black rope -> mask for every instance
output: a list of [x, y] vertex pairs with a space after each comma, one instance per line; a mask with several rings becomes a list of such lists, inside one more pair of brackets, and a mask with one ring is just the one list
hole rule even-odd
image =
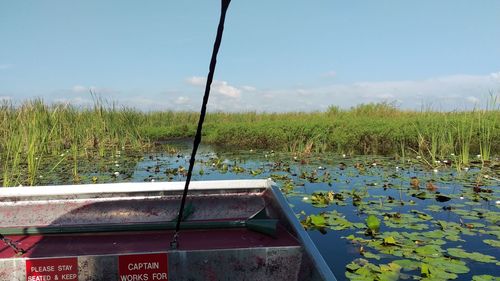
[[184, 189], [180, 207], [177, 218], [176, 228], [173, 239], [171, 243], [171, 248], [177, 248], [177, 239], [183, 214], [187, 194], [192, 175], [192, 171], [195, 163], [195, 158], [201, 139], [202, 128], [206, 113], [207, 105], [216, 65], [217, 60], [217, 56], [221, 43], [226, 13], [231, 0], [221, 0], [221, 13], [215, 41], [210, 63], [202, 106], [196, 133], [194, 140], [188, 171]]
[[0, 235], [0, 241], [2, 241], [8, 246], [17, 254], [23, 254], [27, 252], [23, 249], [24, 248], [18, 246], [15, 242], [10, 239], [6, 237], [1, 234]]

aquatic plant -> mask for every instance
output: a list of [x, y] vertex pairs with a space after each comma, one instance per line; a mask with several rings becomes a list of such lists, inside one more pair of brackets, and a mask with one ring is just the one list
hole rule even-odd
[[366, 218], [367, 232], [371, 235], [375, 235], [379, 232], [380, 226], [380, 221], [375, 215], [371, 214]]
[[[308, 156], [317, 153], [338, 153], [347, 155], [364, 154], [400, 155], [407, 161], [417, 154], [420, 161], [433, 168], [451, 164], [461, 170], [471, 162], [470, 155], [479, 155], [484, 165], [500, 151], [500, 108], [491, 105], [483, 110], [446, 112], [401, 110], [389, 103], [361, 105], [350, 109], [332, 108], [325, 112], [258, 113], [254, 112], [236, 113], [215, 112], [207, 115], [203, 142], [239, 149], [270, 149], [293, 152], [300, 160], [307, 161]], [[78, 108], [67, 104], [45, 104], [40, 100], [27, 101], [17, 105], [5, 100], [0, 107], [0, 148], [2, 185], [36, 184], [41, 167], [51, 167], [56, 164], [49, 159], [71, 149], [76, 143], [78, 157], [103, 157], [115, 150], [130, 148], [138, 151], [169, 138], [193, 137], [198, 113], [166, 111], [160, 112], [143, 112], [128, 108], [119, 107], [116, 103], [109, 103], [95, 95], [93, 107]]]
[[498, 97], [491, 94], [490, 99], [487, 104], [485, 110], [479, 110], [477, 115], [479, 131], [478, 133], [479, 143], [479, 149], [481, 161], [489, 161], [491, 156], [492, 142], [493, 142], [492, 135], [495, 128], [495, 124], [499, 124], [497, 123], [500, 122], [498, 114], [489, 116], [488, 111], [491, 110], [497, 111], [500, 109], [500, 105], [498, 105]]
[[466, 166], [469, 164], [470, 150], [473, 133], [474, 123], [471, 121], [474, 114], [474, 110], [473, 112], [468, 112], [462, 115], [458, 122], [456, 127], [457, 133], [457, 143], [458, 147], [457, 151], [459, 152], [458, 157], [460, 164]]
[[58, 161], [50, 163], [55, 155], [64, 154], [68, 149], [72, 149], [75, 180], [77, 176], [77, 158], [81, 157], [80, 151], [86, 151], [87, 157], [91, 151], [96, 151], [98, 157], [103, 157], [106, 153], [120, 147], [134, 147], [140, 149], [148, 143], [139, 133], [137, 120], [139, 116], [129, 110], [106, 107], [101, 100], [97, 99], [93, 108], [78, 108], [68, 105], [60, 104], [48, 105], [39, 99], [25, 101], [19, 106], [15, 106], [12, 102], [4, 101], [0, 108], [0, 157], [3, 161], [0, 167], [1, 181], [2, 186], [23, 185], [35, 185], [40, 177], [41, 167], [53, 167]]

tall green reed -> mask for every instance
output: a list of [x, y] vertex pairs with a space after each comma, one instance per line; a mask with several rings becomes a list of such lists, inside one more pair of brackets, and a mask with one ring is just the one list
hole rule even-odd
[[[22, 185], [36, 185], [39, 178], [44, 172], [53, 171], [56, 166], [64, 165], [63, 160], [72, 159], [74, 179], [78, 179], [78, 160], [84, 150], [93, 157], [104, 157], [107, 152], [123, 148], [136, 149], [141, 149], [146, 142], [139, 134], [140, 114], [127, 111], [108, 105], [102, 99], [96, 99], [93, 108], [78, 108], [65, 104], [58, 104], [48, 105], [39, 99], [24, 101], [21, 105], [17, 106], [10, 102], [4, 102], [0, 107], [0, 155], [1, 163], [0, 170], [2, 186]], [[65, 155], [67, 150], [71, 150], [71, 157], [61, 157], [54, 161], [54, 157], [60, 154]], [[135, 118], [139, 120], [130, 120]]]
[[471, 151], [470, 152], [472, 138], [474, 129], [474, 123], [473, 118], [475, 111], [471, 112], [467, 112], [462, 114], [458, 120], [456, 128], [457, 132], [457, 144], [458, 146], [457, 151], [459, 152], [458, 156], [458, 160], [461, 165], [465, 166], [469, 165], [470, 161], [470, 157]]
[[488, 112], [491, 111], [500, 111], [500, 105], [498, 105], [498, 97], [491, 94], [486, 106], [485, 110], [479, 110], [477, 114], [479, 132], [478, 136], [479, 140], [479, 148], [481, 160], [484, 164], [485, 161], [489, 161], [491, 157], [491, 153], [493, 138], [493, 131], [500, 120], [499, 119], [499, 114], [489, 115]]
[[[469, 156], [472, 152], [481, 154], [482, 160], [486, 161], [500, 150], [499, 108], [490, 106], [487, 110], [440, 112], [429, 109], [422, 111], [399, 110], [391, 103], [361, 105], [350, 109], [331, 108], [326, 112], [315, 112], [259, 113], [253, 112], [233, 113], [217, 112], [207, 114], [204, 141], [216, 144], [223, 144], [237, 149], [256, 148], [288, 150], [294, 152], [322, 152], [333, 151], [349, 154], [361, 153], [380, 154], [400, 153], [405, 156], [410, 150], [426, 159], [430, 165], [437, 165], [436, 161], [446, 159], [453, 153], [459, 158], [455, 162], [461, 165], [470, 162]], [[40, 100], [27, 101], [18, 106], [8, 102], [0, 104], [0, 172], [2, 185], [36, 184], [38, 175], [49, 172], [62, 165], [73, 165], [73, 175], [79, 174], [79, 161], [73, 161], [84, 156], [89, 159], [105, 157], [115, 151], [125, 149], [141, 150], [153, 141], [174, 137], [193, 137], [199, 112], [144, 112], [118, 106], [96, 96], [92, 107], [80, 108], [66, 104], [45, 104]]]

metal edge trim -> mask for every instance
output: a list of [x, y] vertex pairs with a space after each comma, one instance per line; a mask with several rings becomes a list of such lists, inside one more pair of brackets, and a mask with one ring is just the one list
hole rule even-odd
[[314, 243], [309, 236], [297, 219], [294, 212], [288, 204], [280, 190], [274, 183], [271, 187], [271, 189], [278, 203], [282, 209], [286, 217], [293, 228], [296, 232], [299, 240], [303, 243], [305, 250], [314, 263], [318, 266], [318, 270], [320, 274], [324, 279], [324, 280], [333, 281], [337, 280], [330, 268], [324, 259]]
[[[137, 182], [127, 183], [86, 184], [80, 185], [39, 186], [31, 187], [12, 187], [0, 188], [0, 198], [38, 196], [76, 195], [92, 194], [113, 193], [149, 192], [162, 191], [182, 191], [184, 187], [185, 182], [153, 182], [147, 183]], [[254, 180], [225, 180], [203, 181], [192, 181], [189, 190], [205, 190], [242, 189], [259, 188], [266, 189], [269, 185], [269, 180], [263, 179], [258, 179]]]

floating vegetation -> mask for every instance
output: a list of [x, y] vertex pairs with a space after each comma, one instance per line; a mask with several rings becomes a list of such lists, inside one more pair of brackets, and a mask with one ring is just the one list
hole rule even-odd
[[[339, 246], [338, 239], [346, 239], [353, 251], [345, 261], [345, 277], [354, 280], [398, 280], [403, 279], [444, 280], [459, 279], [464, 280], [490, 278], [474, 270], [474, 263], [489, 264], [493, 267], [498, 265], [498, 252], [491, 252], [498, 246], [500, 234], [498, 207], [495, 200], [499, 195], [496, 181], [484, 177], [484, 173], [497, 174], [498, 170], [486, 170], [480, 166], [471, 168], [465, 175], [450, 167], [439, 175], [414, 162], [396, 163], [386, 158], [325, 158], [311, 155], [305, 162], [282, 153], [274, 156], [281, 164], [275, 165], [268, 159], [257, 161], [255, 157], [244, 165], [247, 171], [261, 169], [261, 176], [269, 175], [280, 184], [297, 213], [304, 227], [311, 231], [318, 231], [324, 235], [314, 239], [321, 249], [332, 243]], [[481, 183], [481, 192], [473, 188], [478, 176], [484, 179]], [[323, 182], [322, 175], [327, 172], [329, 180]], [[335, 253], [322, 252], [327, 259]], [[284, 165], [286, 170], [275, 168]], [[284, 159], [291, 159], [286, 166]], [[339, 271], [337, 262], [333, 268]], [[397, 163], [399, 169], [393, 169]], [[335, 165], [337, 160], [342, 165]], [[336, 276], [342, 275], [337, 271]], [[246, 173], [253, 177], [251, 172]]]
[[380, 226], [380, 221], [375, 215], [371, 214], [366, 218], [367, 232], [368, 234], [374, 236], [379, 232]]
[[375, 265], [371, 263], [364, 259], [359, 258], [361, 259], [357, 259], [346, 266], [347, 271], [345, 274], [346, 277], [352, 280], [367, 280], [385, 280], [389, 281], [393, 280], [395, 281], [400, 279], [400, 274], [401, 266], [396, 263], [383, 264], [379, 265]]
[[[500, 167], [498, 158], [490, 157], [488, 166], [471, 163], [467, 172], [457, 170], [451, 166], [441, 166], [438, 174], [418, 159], [406, 155], [403, 163], [397, 158], [374, 156], [357, 157], [350, 155], [315, 154], [312, 150], [309, 155], [256, 150], [249, 152], [217, 150], [221, 148], [202, 147], [194, 167], [193, 180], [272, 178], [280, 187], [304, 227], [310, 232], [314, 241], [336, 275], [353, 280], [445, 280], [449, 279], [470, 280], [498, 280], [498, 277], [484, 274], [488, 272], [496, 273], [500, 257], [498, 249], [500, 241], [500, 193], [499, 187]], [[158, 146], [159, 151], [138, 155], [129, 150], [115, 149], [100, 156], [88, 151], [88, 156], [76, 158], [77, 174], [80, 183], [98, 183], [120, 181], [185, 181], [189, 157], [185, 150]], [[74, 152], [70, 147], [62, 153], [45, 157], [52, 165], [38, 167], [44, 177], [35, 183], [72, 183], [75, 177], [73, 156]], [[76, 153], [85, 154], [80, 148]]]
[[343, 204], [344, 198], [342, 194], [340, 193], [335, 193], [331, 191], [324, 192], [318, 191], [312, 193], [310, 198], [311, 204], [315, 207], [322, 208], [334, 203], [339, 204]]
[[449, 255], [458, 258], [465, 258], [480, 262], [489, 263], [498, 263], [498, 261], [492, 256], [483, 254], [476, 252], [467, 252], [464, 250], [460, 248], [448, 248], [447, 251]]
[[[202, 167], [206, 173], [198, 179], [217, 178], [263, 178], [270, 177], [278, 183], [296, 212], [303, 226], [310, 231], [318, 231], [324, 236], [313, 236], [321, 251], [332, 244], [342, 248], [342, 241], [346, 241], [348, 250], [341, 260], [345, 266], [345, 272], [340, 272], [338, 260], [333, 268], [337, 276], [344, 275], [351, 280], [395, 280], [404, 279], [441, 280], [458, 279], [465, 280], [489, 278], [473, 268], [476, 263], [498, 267], [499, 254], [491, 249], [497, 249], [500, 237], [499, 214], [496, 200], [499, 196], [498, 183], [493, 179], [499, 170], [480, 166], [470, 168], [466, 174], [457, 171], [452, 167], [442, 168], [438, 174], [416, 162], [399, 163], [392, 159], [381, 157], [346, 157], [332, 158], [311, 154], [304, 161], [299, 157], [288, 154], [253, 151], [250, 155], [222, 153], [217, 157], [206, 155], [201, 157], [195, 169]], [[168, 162], [170, 168], [182, 166], [180, 162]], [[337, 254], [322, 251], [327, 260]], [[481, 178], [480, 189], [476, 188], [478, 177]]]
[[499, 281], [500, 279], [500, 277], [495, 277], [491, 275], [476, 275], [472, 277], [472, 280], [475, 281]]

